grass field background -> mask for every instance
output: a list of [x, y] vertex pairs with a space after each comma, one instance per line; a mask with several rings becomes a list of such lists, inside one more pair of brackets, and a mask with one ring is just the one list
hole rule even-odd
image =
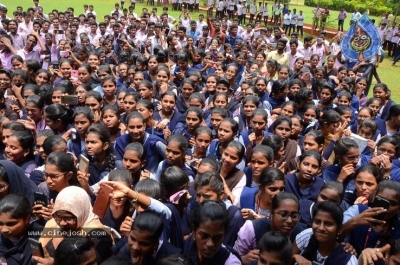
[[[92, 0], [88, 1], [74, 0], [64, 1], [40, 0], [40, 5], [44, 6], [44, 12], [47, 13], [54, 9], [61, 11], [65, 10], [69, 7], [74, 7], [76, 16], [83, 13], [83, 4], [92, 4], [100, 20], [98, 21], [102, 21], [102, 17], [107, 14], [111, 14], [115, 3], [120, 1], [100, 0]], [[392, 60], [386, 57], [379, 67], [378, 71], [381, 81], [387, 84], [392, 91], [392, 99], [400, 103], [400, 83], [397, 79], [400, 75], [400, 62], [398, 66], [391, 66]], [[312, 23], [312, 13], [313, 7], [303, 6], [303, 0], [293, 0], [290, 4], [290, 9], [296, 8], [298, 11], [303, 10], [306, 18], [304, 23]], [[18, 5], [22, 6], [25, 10], [29, 7], [33, 6], [33, 2], [24, 0], [22, 1], [16, 1], [6, 0], [1, 3], [6, 5], [9, 11], [8, 15], [12, 17], [12, 13]], [[328, 19], [328, 25], [336, 29], [337, 23], [336, 19], [339, 12], [337, 11], [330, 11], [330, 16]], [[147, 4], [147, 0], [144, 0], [144, 3], [138, 3], [138, 0], [134, 12], [140, 15], [143, 7], [151, 8], [153, 7]], [[178, 19], [180, 12], [178, 11], [172, 11], [171, 5], [169, 5], [169, 14]], [[202, 10], [199, 14], [198, 12], [191, 13], [192, 19], [197, 20], [200, 13], [206, 14]], [[349, 19], [352, 13], [351, 9], [348, 13], [348, 18], [345, 22], [345, 29], [349, 28]], [[157, 4], [154, 6], [158, 8], [158, 14], [161, 14], [163, 5], [158, 6]], [[267, 2], [271, 13], [273, 1], [265, 1]], [[371, 20], [373, 17], [377, 23], [381, 21], [379, 17], [370, 16]], [[126, 0], [126, 8], [130, 4], [130, 0]], [[373, 84], [375, 84], [377, 80], [373, 80]]]

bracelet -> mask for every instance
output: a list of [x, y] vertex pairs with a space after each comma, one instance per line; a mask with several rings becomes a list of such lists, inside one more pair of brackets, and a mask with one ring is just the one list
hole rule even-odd
[[139, 198], [139, 193], [135, 191], [137, 193], [137, 197], [136, 198], [131, 200], [130, 203], [134, 205], [136, 204]]

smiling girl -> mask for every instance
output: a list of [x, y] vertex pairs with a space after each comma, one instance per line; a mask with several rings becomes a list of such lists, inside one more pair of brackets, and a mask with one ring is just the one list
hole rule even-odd
[[349, 265], [358, 264], [356, 257], [350, 253], [345, 251], [343, 245], [337, 242], [337, 237], [341, 230], [343, 219], [343, 213], [341, 208], [335, 203], [329, 201], [325, 201], [316, 204], [313, 208], [313, 216], [312, 227], [301, 232], [296, 238], [293, 248], [294, 260], [299, 264], [307, 264], [308, 261], [316, 262], [326, 264], [338, 264]]
[[13, 162], [25, 171], [25, 174], [29, 177], [31, 173], [37, 166], [34, 160], [33, 152], [33, 148], [35, 140], [30, 132], [24, 131], [16, 131], [11, 134], [8, 138], [5, 149], [6, 159]]

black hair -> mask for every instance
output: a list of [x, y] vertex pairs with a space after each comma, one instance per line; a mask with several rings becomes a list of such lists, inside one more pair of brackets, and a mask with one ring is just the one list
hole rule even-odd
[[29, 149], [29, 152], [25, 159], [26, 160], [33, 159], [34, 155], [33, 153], [34, 149], [35, 138], [33, 136], [30, 132], [26, 131], [15, 131], [8, 137], [15, 137], [21, 146], [23, 150]]
[[80, 187], [80, 185], [77, 178], [77, 171], [76, 169], [74, 160], [72, 156], [65, 152], [57, 151], [49, 154], [46, 160], [45, 164], [50, 164], [56, 166], [58, 170], [64, 173], [67, 173], [72, 172], [72, 176], [68, 181], [70, 185]]
[[215, 192], [219, 195], [223, 193], [224, 189], [224, 185], [223, 181], [221, 177], [217, 171], [210, 171], [202, 174], [198, 174], [195, 179], [194, 185], [196, 189], [200, 187], [209, 186], [211, 190]]
[[258, 248], [260, 253], [265, 251], [275, 253], [277, 256], [281, 265], [288, 265], [291, 263], [292, 251], [292, 244], [289, 238], [285, 235], [278, 231], [271, 231], [264, 234], [258, 243]]
[[135, 186], [135, 191], [139, 193], [145, 194], [145, 195], [154, 199], [158, 200], [162, 199], [162, 192], [160, 184], [156, 181], [152, 179], [142, 179], [144, 180], [140, 180]]
[[314, 157], [317, 161], [320, 168], [322, 163], [322, 158], [321, 154], [320, 154], [317, 152], [313, 150], [309, 150], [305, 152], [300, 156], [299, 157], [299, 163], [300, 163], [307, 157]]
[[292, 193], [288, 192], [280, 192], [276, 194], [272, 200], [271, 205], [271, 212], [274, 212], [280, 205], [284, 200], [293, 200], [298, 206], [298, 208], [300, 208], [299, 201], [297, 197]]
[[380, 191], [381, 192], [386, 189], [390, 189], [395, 191], [396, 195], [395, 195], [398, 202], [400, 202], [400, 183], [396, 181], [390, 180], [383, 180], [378, 186], [377, 191], [376, 189], [376, 193], [377, 195]]
[[128, 184], [129, 188], [132, 184], [132, 177], [130, 173], [130, 172], [125, 169], [121, 169], [117, 168], [112, 170], [109, 172], [108, 180], [111, 181], [122, 181]]
[[202, 159], [199, 165], [199, 167], [202, 165], [208, 164], [209, 165], [212, 167], [214, 171], [219, 172], [220, 168], [220, 165], [218, 161], [209, 157], [206, 157]]
[[266, 145], [262, 144], [260, 145], [258, 145], [254, 148], [253, 149], [252, 154], [257, 153], [261, 153], [270, 163], [274, 161], [274, 152], [272, 148]]
[[224, 122], [226, 122], [230, 124], [231, 125], [232, 133], [233, 131], [233, 136], [236, 136], [239, 130], [239, 124], [236, 122], [237, 121], [229, 117], [226, 118], [221, 121], [221, 125]]
[[183, 154], [185, 154], [189, 146], [189, 144], [187, 138], [182, 135], [178, 134], [173, 134], [168, 138], [167, 143], [168, 144], [172, 142], [178, 143], [178, 146], [180, 150]]
[[312, 131], [311, 131], [306, 134], [305, 134], [304, 138], [308, 136], [309, 136], [313, 137], [315, 142], [319, 145], [325, 144], [324, 143], [324, 136], [320, 131], [314, 130]]
[[[324, 212], [329, 213], [336, 223], [338, 231], [338, 233], [341, 226], [342, 226], [343, 218], [343, 212], [340, 206], [330, 201], [321, 201], [323, 202], [319, 202], [314, 205], [312, 210], [313, 222], [317, 213], [321, 211]], [[313, 260], [314, 255], [315, 256], [319, 246], [319, 243], [316, 238], [315, 235], [312, 235], [309, 241], [307, 246], [302, 255], [305, 259], [312, 260]]]
[[189, 258], [182, 254], [174, 254], [160, 260], [155, 264], [157, 265], [195, 265]]
[[333, 110], [327, 110], [329, 111], [324, 111], [322, 115], [319, 120], [319, 123], [322, 128], [324, 125], [324, 123], [330, 124], [340, 122], [340, 114]]
[[132, 142], [125, 147], [124, 152], [125, 153], [127, 151], [132, 151], [136, 153], [141, 160], [142, 161], [144, 161], [147, 157], [147, 152], [143, 145], [137, 142]]
[[274, 153], [278, 152], [282, 147], [283, 143], [283, 139], [280, 136], [276, 135], [269, 135], [265, 137], [264, 138], [261, 144], [270, 147], [273, 151]]
[[336, 142], [334, 148], [335, 159], [337, 159], [341, 157], [342, 156], [346, 155], [346, 154], [350, 149], [354, 148], [359, 149], [358, 145], [357, 144], [353, 139], [347, 138], [342, 138], [337, 141]]
[[392, 105], [389, 109], [388, 118], [387, 116], [386, 121], [388, 121], [394, 117], [400, 116], [400, 105], [396, 104]]
[[45, 154], [48, 155], [53, 152], [54, 147], [55, 147], [61, 144], [62, 143], [64, 143], [65, 147], [67, 147], [67, 143], [66, 140], [59, 135], [53, 135], [48, 137], [47, 137], [43, 143], [43, 149]]
[[284, 184], [285, 182], [285, 177], [282, 171], [277, 168], [273, 167], [269, 167], [265, 169], [264, 169], [261, 174], [259, 178], [259, 182], [260, 190], [265, 187], [272, 184], [276, 181], [283, 181]]
[[86, 136], [90, 133], [93, 133], [97, 135], [100, 140], [103, 144], [108, 143], [109, 145], [107, 149], [105, 150], [106, 158], [106, 166], [107, 164], [105, 171], [110, 171], [115, 168], [115, 159], [113, 153], [113, 149], [110, 137], [110, 133], [108, 129], [105, 125], [101, 124], [93, 124], [88, 128]]
[[67, 238], [63, 239], [56, 249], [54, 259], [54, 264], [61, 265], [79, 264], [85, 253], [95, 248], [95, 244], [90, 238], [86, 237], [75, 237], [73, 238]]
[[380, 169], [373, 165], [369, 164], [366, 164], [358, 168], [355, 172], [355, 177], [356, 179], [358, 174], [363, 172], [367, 172], [373, 175], [378, 185], [383, 179], [383, 175]]
[[388, 143], [393, 145], [394, 147], [395, 145], [395, 150], [397, 154], [400, 150], [399, 149], [399, 144], [396, 138], [394, 137], [388, 136], [384, 136], [386, 137], [382, 137], [378, 142], [376, 146], [378, 147], [384, 143]]
[[163, 190], [165, 198], [166, 197], [168, 197], [173, 194], [181, 190], [186, 189], [187, 186], [189, 182], [189, 178], [185, 172], [180, 168], [176, 166], [172, 166], [167, 168], [161, 173], [160, 180], [160, 184]]
[[[0, 214], [8, 213], [13, 219], [22, 219], [29, 220], [29, 217], [31, 213], [31, 208], [29, 200], [24, 196], [23, 195], [15, 194], [8, 194], [0, 200]], [[2, 166], [0, 168], [4, 169]]]
[[342, 201], [345, 193], [345, 190], [343, 184], [336, 181], [328, 181], [326, 182], [325, 182], [320, 191], [327, 189], [332, 189], [337, 191], [340, 197], [340, 201]]
[[16, 122], [10, 122], [4, 125], [3, 126], [3, 130], [7, 129], [13, 131], [11, 132], [22, 131], [27, 131], [26, 127], [21, 123], [19, 122], [14, 121]]
[[59, 104], [50, 104], [45, 110], [45, 112], [48, 118], [55, 122], [59, 119], [60, 119], [64, 126], [67, 128], [70, 122], [70, 117], [72, 117], [72, 111], [69, 109]]
[[135, 230], [140, 232], [147, 231], [153, 244], [158, 244], [160, 238], [162, 234], [164, 226], [163, 220], [157, 215], [153, 213], [149, 212], [145, 212], [138, 214], [132, 224], [131, 230]]
[[191, 222], [193, 226], [193, 231], [196, 231], [200, 224], [207, 221], [219, 222], [226, 232], [230, 223], [230, 219], [229, 214], [226, 208], [225, 203], [221, 202], [205, 201], [202, 203], [197, 205], [193, 211], [190, 217]]
[[238, 153], [239, 162], [242, 161], [243, 158], [245, 154], [245, 147], [240, 142], [236, 141], [232, 141], [230, 142], [229, 142], [226, 148], [231, 147], [235, 149]]
[[271, 88], [270, 96], [274, 97], [275, 96], [281, 92], [288, 86], [286, 82], [281, 80], [275, 80], [272, 85]]
[[37, 95], [32, 95], [28, 97], [25, 101], [26, 105], [28, 103], [33, 103], [37, 108], [42, 109], [44, 107], [45, 103], [44, 104], [44, 99]]

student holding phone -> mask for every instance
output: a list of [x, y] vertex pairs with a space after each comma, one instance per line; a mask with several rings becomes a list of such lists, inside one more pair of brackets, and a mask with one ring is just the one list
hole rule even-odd
[[[45, 228], [50, 230], [63, 231], [67, 233], [82, 233], [88, 237], [96, 238], [95, 248], [97, 255], [97, 263], [99, 264], [110, 257], [111, 253], [110, 249], [113, 244], [113, 240], [109, 230], [100, 222], [99, 217], [92, 213], [93, 209], [91, 205], [90, 199], [86, 192], [81, 187], [71, 186], [63, 189], [58, 195], [52, 213], [53, 220], [52, 218], [46, 223]], [[58, 247], [65, 237], [52, 234], [53, 236], [43, 236], [39, 239], [45, 251], [45, 258], [32, 257], [41, 264], [53, 264], [55, 253]]]
[[77, 176], [82, 188], [88, 184], [93, 185], [100, 181], [104, 177], [113, 169], [115, 168], [115, 160], [113, 155], [111, 143], [110, 138], [110, 134], [107, 128], [102, 124], [94, 124], [88, 128], [85, 139], [87, 154], [90, 159], [88, 170], [86, 173], [78, 169]]
[[357, 253], [361, 253], [364, 248], [379, 248], [390, 242], [390, 240], [395, 240], [400, 238], [400, 219], [398, 219], [398, 212], [400, 209], [400, 183], [390, 180], [385, 180], [378, 185], [374, 201], [370, 204], [371, 208], [363, 204], [358, 204], [351, 207], [344, 213], [343, 227], [339, 237], [348, 237], [348, 242], [353, 246]]

